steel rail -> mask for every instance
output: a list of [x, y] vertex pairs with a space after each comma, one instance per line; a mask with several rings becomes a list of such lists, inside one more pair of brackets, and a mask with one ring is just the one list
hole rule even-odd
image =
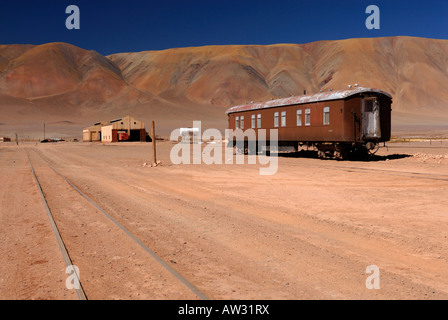
[[[25, 151], [28, 161], [33, 177], [38, 189], [44, 206], [51, 224], [52, 229], [54, 233], [65, 263], [67, 268], [74, 265], [73, 264], [67, 249], [63, 241], [62, 237], [52, 214], [44, 194], [40, 183], [37, 177], [31, 162], [28, 154], [26, 150]], [[76, 281], [79, 286], [77, 284], [74, 288], [76, 291], [79, 300], [87, 300], [87, 297], [83, 288], [78, 274], [77, 273], [75, 268], [73, 268], [73, 276], [76, 277]]]
[[160, 264], [171, 274], [202, 300], [209, 300], [209, 298], [203, 293], [194, 285], [184, 277], [180, 273], [167, 263], [152, 250], [146, 246], [143, 242], [134, 235], [125, 227], [121, 224], [89, 197], [84, 193], [77, 187], [68, 179], [64, 176], [47, 161], [43, 156], [39, 154], [36, 150], [32, 149], [50, 168], [62, 178], [75, 190], [83, 197], [89, 202], [97, 209], [101, 212], [135, 242], [145, 251]]

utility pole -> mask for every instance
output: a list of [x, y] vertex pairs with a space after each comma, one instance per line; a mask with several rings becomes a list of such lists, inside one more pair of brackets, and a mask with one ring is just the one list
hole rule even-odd
[[46, 125], [44, 122], [44, 141], [46, 137]]
[[153, 120], [151, 123], [151, 135], [153, 151], [153, 165], [157, 165], [156, 152], [156, 140], [155, 127], [155, 123]]

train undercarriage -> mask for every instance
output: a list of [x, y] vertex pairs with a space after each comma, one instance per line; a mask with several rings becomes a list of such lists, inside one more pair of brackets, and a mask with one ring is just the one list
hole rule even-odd
[[368, 157], [375, 154], [379, 149], [379, 143], [372, 141], [364, 143], [318, 143], [313, 146], [318, 152], [318, 157], [323, 159], [327, 158], [331, 158], [340, 160], [344, 160], [352, 158]]
[[[354, 158], [366, 158], [373, 155], [378, 151], [380, 146], [377, 141], [371, 140], [373, 141], [359, 142], [293, 142], [279, 141], [277, 147], [276, 145], [277, 151], [281, 151], [289, 147], [290, 152], [297, 152], [305, 150], [308, 151], [317, 151], [318, 158], [325, 159], [329, 159], [346, 160]], [[239, 153], [254, 155], [264, 151], [271, 152], [269, 143], [261, 150], [256, 142], [249, 143], [248, 141], [244, 141], [244, 144], [233, 141], [233, 145]]]

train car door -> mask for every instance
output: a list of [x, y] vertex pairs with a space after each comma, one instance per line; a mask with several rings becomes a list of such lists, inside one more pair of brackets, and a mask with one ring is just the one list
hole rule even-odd
[[362, 109], [362, 129], [364, 138], [381, 138], [381, 134], [380, 111], [380, 106], [377, 98], [373, 97], [363, 98]]

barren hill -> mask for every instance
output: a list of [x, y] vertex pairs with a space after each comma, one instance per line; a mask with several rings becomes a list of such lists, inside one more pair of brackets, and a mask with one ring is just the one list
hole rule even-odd
[[149, 91], [166, 98], [185, 97], [192, 101], [219, 106], [231, 106], [242, 103], [292, 95], [301, 95], [305, 90], [309, 93], [325, 90], [346, 88], [348, 84], [358, 84], [362, 86], [379, 88], [389, 92], [394, 96], [394, 110], [402, 116], [417, 114], [428, 118], [447, 113], [448, 109], [448, 41], [406, 37], [354, 39], [338, 41], [321, 41], [302, 45], [284, 44], [265, 46], [215, 46], [117, 54], [109, 56], [121, 69], [125, 78], [137, 88]]
[[407, 37], [353, 39], [337, 41], [322, 41], [306, 44], [283, 44], [264, 46], [212, 46], [129, 53], [120, 53], [105, 57], [94, 51], [89, 51], [64, 43], [52, 43], [38, 46], [28, 45], [0, 45], [0, 110], [2, 115], [0, 129], [3, 135], [9, 134], [15, 129], [32, 135], [40, 132], [43, 121], [58, 124], [53, 127], [54, 134], [77, 133], [84, 126], [97, 121], [131, 114], [144, 120], [156, 119], [160, 130], [166, 134], [176, 127], [191, 125], [192, 120], [203, 120], [206, 125], [224, 128], [226, 121], [224, 110], [237, 104], [293, 95], [345, 88], [349, 84], [378, 88], [390, 92], [393, 96], [393, 123], [442, 124], [448, 122], [448, 41]]

